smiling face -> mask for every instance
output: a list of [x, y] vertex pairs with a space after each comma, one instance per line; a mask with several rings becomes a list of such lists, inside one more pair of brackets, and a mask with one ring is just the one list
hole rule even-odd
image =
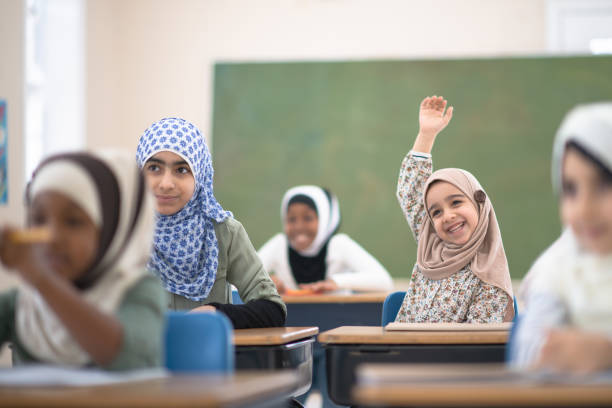
[[290, 245], [295, 249], [301, 251], [305, 250], [311, 245], [317, 235], [318, 227], [318, 217], [316, 211], [305, 203], [295, 202], [288, 207], [284, 225], [285, 233], [288, 238]]
[[478, 211], [472, 202], [457, 187], [450, 183], [442, 181], [437, 181], [430, 185], [426, 197], [426, 202], [427, 210], [433, 222], [435, 232], [444, 242], [460, 245], [465, 244], [471, 237], [478, 223]]
[[565, 154], [562, 170], [562, 190], [560, 208], [562, 223], [570, 227], [581, 246], [588, 251], [603, 255], [612, 253], [612, 179], [603, 172], [593, 163], [575, 149], [570, 147]]
[[176, 213], [182, 209], [189, 201], [193, 195], [195, 188], [195, 180], [192, 172], [187, 162], [180, 156], [174, 153], [167, 151], [162, 151], [152, 156], [144, 165], [143, 171], [148, 184], [156, 199], [156, 207], [158, 212], [163, 215], [171, 215]]
[[49, 229], [51, 236], [51, 241], [35, 246], [36, 253], [53, 272], [73, 282], [83, 275], [90, 268], [96, 257], [99, 245], [100, 235], [100, 230], [84, 210], [63, 194], [50, 191], [43, 191], [34, 197], [28, 215], [29, 225], [33, 227], [43, 227]]

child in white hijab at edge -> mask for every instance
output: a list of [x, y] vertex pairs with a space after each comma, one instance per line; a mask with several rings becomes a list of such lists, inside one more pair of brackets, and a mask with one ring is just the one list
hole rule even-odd
[[525, 313], [521, 317], [511, 351], [512, 364], [516, 366], [566, 372], [583, 373], [612, 369], [612, 102], [578, 106], [568, 113], [557, 132], [553, 152], [553, 185], [559, 196], [561, 220], [565, 229], [560, 238], [539, 257], [525, 278], [522, 292], [527, 294]]

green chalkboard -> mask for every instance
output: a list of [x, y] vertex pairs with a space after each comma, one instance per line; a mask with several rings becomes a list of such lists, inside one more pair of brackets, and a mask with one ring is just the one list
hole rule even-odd
[[550, 161], [553, 136], [564, 114], [575, 104], [612, 99], [612, 57], [556, 57], [454, 60], [272, 63], [220, 63], [215, 66], [213, 133], [213, 154], [216, 196], [245, 226], [256, 249], [281, 229], [279, 210], [281, 197], [288, 188], [301, 184], [316, 184], [329, 188], [338, 195], [342, 213], [341, 231], [346, 232], [380, 260], [395, 277], [409, 277], [416, 258], [416, 246], [396, 199], [395, 192], [400, 162], [411, 147], [418, 129], [418, 106], [423, 97], [434, 94], [444, 95], [455, 108], [453, 120], [439, 136], [433, 151], [434, 167], [462, 167], [475, 174], [492, 199], [500, 225], [512, 276], [517, 279], [524, 275], [535, 258], [559, 233], [558, 209], [550, 183]]

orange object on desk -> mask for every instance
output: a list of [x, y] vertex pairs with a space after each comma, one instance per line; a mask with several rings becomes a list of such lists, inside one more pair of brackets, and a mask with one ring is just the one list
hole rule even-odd
[[301, 296], [312, 295], [316, 294], [316, 292], [310, 289], [287, 289], [284, 294], [290, 296]]

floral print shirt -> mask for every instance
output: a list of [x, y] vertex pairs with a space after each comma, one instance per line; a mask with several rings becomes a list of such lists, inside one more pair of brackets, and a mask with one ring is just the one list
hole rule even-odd
[[[433, 280], [424, 276], [417, 264], [415, 264], [408, 289], [395, 321], [400, 322], [470, 322], [475, 323], [502, 322], [509, 300], [508, 296], [502, 289], [484, 282], [473, 273], [469, 264], [459, 271], [445, 279]], [[402, 162], [397, 189], [398, 200], [415, 238], [418, 242], [421, 227], [428, 219], [422, 197], [425, 184], [432, 171], [431, 155], [415, 152], [409, 152]]]

